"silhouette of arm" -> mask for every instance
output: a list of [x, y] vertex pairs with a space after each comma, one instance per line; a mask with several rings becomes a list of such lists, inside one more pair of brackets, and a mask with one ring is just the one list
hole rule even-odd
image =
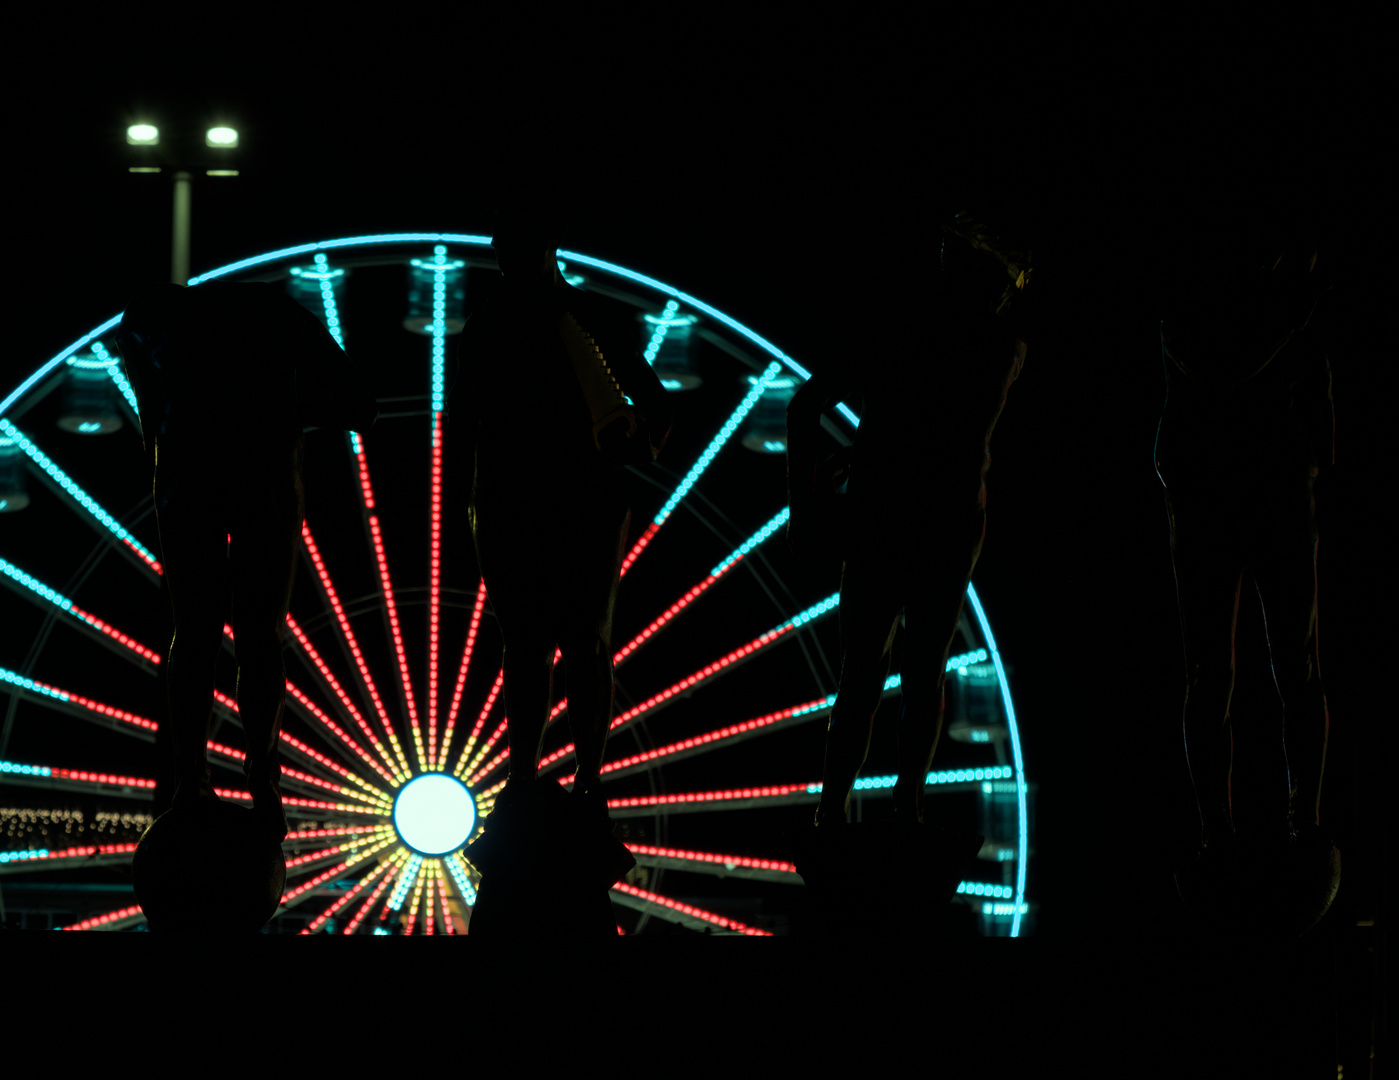
[[368, 432], [377, 420], [379, 410], [372, 387], [364, 371], [353, 363], [335, 339], [316, 317], [290, 297], [281, 296], [282, 305], [279, 313], [286, 326], [287, 344], [292, 350], [292, 358], [295, 365], [298, 418], [302, 425], [359, 432]]
[[590, 297], [596, 317], [606, 332], [606, 358], [616, 375], [623, 392], [630, 397], [646, 423], [652, 447], [657, 453], [663, 448], [673, 426], [674, 412], [671, 397], [652, 368], [642, 357], [636, 343], [636, 333], [616, 313], [611, 307], [596, 303], [596, 297]]
[[126, 377], [131, 386], [138, 405], [137, 414], [138, 427], [149, 472], [154, 477], [156, 456], [156, 439], [158, 420], [165, 410], [164, 392], [159, 374], [153, 367], [145, 341], [123, 328], [118, 328], [116, 342]]
[[786, 410], [787, 422], [788, 505], [794, 507], [818, 493], [816, 439], [822, 413], [859, 391], [858, 380], [850, 368], [841, 368], [834, 372], [813, 374], [795, 393]]

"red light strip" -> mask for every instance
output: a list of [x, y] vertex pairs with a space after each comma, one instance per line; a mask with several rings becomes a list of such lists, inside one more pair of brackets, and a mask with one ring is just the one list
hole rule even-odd
[[812, 784], [790, 784], [717, 791], [648, 796], [608, 800], [607, 805], [612, 808], [671, 805], [681, 803], [714, 802], [809, 793]]
[[348, 892], [342, 897], [337, 900], [325, 911], [299, 932], [300, 935], [308, 935], [318, 930], [332, 917], [346, 906], [365, 888], [385, 872], [391, 870], [393, 866], [383, 866], [375, 870], [363, 878]]
[[429, 601], [428, 727], [426, 760], [429, 769], [433, 768], [436, 759], [440, 592], [442, 457], [443, 432], [441, 411], [434, 411], [432, 435], [431, 522]]
[[[86, 858], [100, 854], [118, 854], [135, 853], [136, 843], [92, 845], [50, 851], [45, 855], [38, 854], [12, 858], [7, 861], [7, 866], [23, 862], [47, 862], [58, 859], [77, 858]], [[155, 782], [149, 782], [153, 787]]]
[[[400, 779], [388, 773], [361, 747], [342, 729], [321, 710], [309, 698], [288, 680], [287, 689], [297, 702], [308, 711], [365, 763], [371, 767], [394, 787], [398, 786]], [[294, 740], [284, 732], [279, 735], [283, 740], [299, 748], [305, 745]], [[347, 771], [346, 775], [364, 785], [364, 782]]]
[[[381, 795], [381, 791], [359, 776], [350, 772], [338, 763], [282, 731], [281, 736], [282, 740], [304, 755], [318, 762], [321, 766], [342, 776], [361, 786], [366, 791], [372, 794]], [[381, 773], [387, 779], [392, 779]]]
[[48, 767], [50, 778], [58, 778], [78, 781], [118, 785], [153, 790], [157, 783], [152, 780], [79, 770]]
[[795, 866], [785, 861], [754, 858], [656, 847], [638, 844], [625, 844], [627, 848], [635, 854], [687, 860], [712, 864], [720, 864], [729, 867], [738, 867], [796, 873]]
[[305, 839], [327, 837], [336, 837], [369, 832], [376, 832], [384, 828], [384, 824], [378, 825], [344, 826], [332, 829], [301, 830], [289, 832], [286, 838], [288, 840]]
[[[612, 721], [609, 732], [615, 731], [638, 716], [703, 682], [707, 681], [735, 662], [747, 658], [774, 643], [793, 628], [791, 623], [787, 623], [730, 652], [724, 657], [710, 664], [639, 705], [621, 714]], [[540, 770], [561, 760], [573, 752], [575, 744], [570, 744], [541, 759]], [[498, 764], [499, 759], [473, 777], [470, 783], [474, 784]]]
[[[353, 739], [331, 720], [298, 689], [288, 680], [285, 689], [318, 720], [324, 724], [367, 764], [376, 770], [393, 784], [397, 784]], [[329, 760], [318, 754], [282, 730], [279, 734], [281, 740], [315, 758], [328, 764]], [[237, 716], [238, 712], [237, 703], [215, 688], [214, 699]], [[354, 775], [344, 770], [345, 775], [373, 792], [373, 788]]]
[[653, 521], [647, 528], [628, 555], [624, 559], [621, 567], [620, 576], [624, 577], [632, 565], [639, 557], [642, 552], [659, 530], [660, 525]]
[[329, 602], [336, 615], [360, 674], [392, 745], [402, 765], [402, 774], [406, 776], [410, 771], [399, 747], [387, 713], [337, 595], [313, 539], [307, 524], [303, 522], [302, 536], [327, 596]]
[[[395, 880], [402, 868], [402, 862], [391, 862], [388, 865], [388, 873], [357, 911], [345, 928], [343, 934], [348, 935], [353, 934], [388, 887]], [[401, 856], [406, 859], [406, 852], [400, 852]]]
[[359, 862], [367, 858], [393, 841], [388, 840], [357, 853], [349, 859], [317, 875], [308, 881], [284, 893], [281, 902], [282, 906], [286, 905], [288, 901], [297, 897], [316, 887]]
[[[477, 636], [487, 595], [484, 578], [481, 579], [455, 688], [440, 752], [437, 757], [435, 767], [440, 769], [444, 766], [449, 755], [449, 749], [469, 667]], [[500, 683], [499, 679], [488, 701], [492, 704]]]
[[475, 765], [504, 730], [505, 724], [501, 725], [478, 754], [470, 767], [466, 765], [467, 759], [475, 745], [486, 720], [501, 692], [503, 685], [503, 667], [502, 667], [489, 694], [459, 759], [454, 775], [460, 778]]
[[[371, 535], [382, 591], [399, 665], [406, 706], [412, 727], [416, 751], [420, 767], [424, 760], [420, 729], [416, 712], [410, 677], [402, 639], [378, 516], [373, 511], [375, 504], [363, 437], [356, 436], [350, 440], [357, 460], [362, 497], [364, 501], [366, 519]], [[375, 698], [395, 753], [406, 776], [411, 770], [381, 703]]]
[[444, 932], [449, 936], [455, 936], [455, 926], [448, 905], [448, 898], [445, 883], [446, 875], [440, 871], [435, 875], [438, 887], [438, 896], [441, 909]]
[[[339, 804], [288, 796], [284, 794], [281, 800], [285, 806], [296, 806], [314, 809], [333, 810], [349, 813], [383, 816], [385, 812], [355, 805]], [[214, 787], [215, 794], [222, 798], [247, 803], [252, 802], [249, 792]]]
[[79, 923], [59, 928], [63, 930], [84, 930], [95, 929], [103, 925], [133, 917], [142, 914], [142, 910], [138, 904], [129, 907], [84, 920]]
[[52, 692], [56, 695], [63, 695], [69, 702], [81, 705], [90, 710], [153, 732], [159, 729], [157, 723], [128, 712], [104, 705], [88, 698], [52, 687], [34, 680], [30, 680], [37, 686]]
[[[614, 664], [620, 664], [655, 634], [694, 600], [719, 579], [720, 575], [708, 575], [705, 580], [692, 588], [665, 612], [619, 651], [614, 655]], [[736, 560], [725, 571], [735, 565], [742, 560]]]
[[828, 708], [828, 698], [823, 697], [801, 705], [771, 713], [737, 724], [731, 725], [697, 736], [676, 742], [663, 747], [627, 757], [604, 765], [600, 772], [606, 773], [640, 764], [654, 759], [705, 745], [710, 745], [754, 731], [793, 717], [818, 715], [823, 708]]
[[[465, 773], [475, 768], [500, 738], [508, 729], [508, 716], [501, 723], [496, 730], [477, 753], [470, 766], [462, 769], [460, 762], [456, 774], [459, 778]], [[473, 738], [467, 743], [469, 748], [485, 719], [485, 710], [473, 732]], [[550, 714], [550, 720], [566, 707], [566, 701], [561, 701]], [[556, 668], [562, 658], [561, 650], [556, 648], [553, 664]], [[503, 681], [503, 667], [497, 677], [497, 686]], [[508, 750], [496, 759], [497, 762], [505, 759], [508, 755]], [[494, 701], [494, 692], [488, 701], [487, 707]], [[463, 760], [466, 754], [464, 750]]]
[[101, 632], [155, 664], [161, 663], [161, 657], [153, 651], [126, 635], [121, 633], [102, 620], [75, 605], [70, 604], [70, 609], [73, 614]]
[[[281, 769], [284, 777], [289, 777], [300, 782], [327, 790], [333, 793], [369, 801], [379, 808], [391, 812], [392, 800], [380, 792], [368, 794], [340, 785], [282, 765]], [[245, 760], [246, 754], [233, 748], [211, 741], [207, 743], [208, 749], [241, 762]]]
[[403, 932], [403, 936], [411, 936], [415, 925], [420, 902], [422, 898], [423, 886], [430, 873], [431, 863], [424, 861], [420, 866], [413, 887], [413, 893], [408, 916]]
[[[415, 751], [420, 769], [425, 761], [421, 727], [416, 711], [410, 675], [386, 559], [383, 540], [377, 515], [371, 514], [368, 519], [381, 585], [399, 666], [407, 710], [414, 740]], [[408, 763], [402, 756], [397, 741], [390, 732], [395, 751], [405, 772], [409, 771]]]
[[749, 936], [775, 936], [770, 932], [755, 928], [741, 922], [727, 918], [706, 910], [683, 904], [665, 897], [619, 882], [612, 887], [613, 889], [708, 922], [725, 929], [733, 930]]
[[[287, 624], [308, 656], [332, 690], [344, 705], [389, 769], [397, 773], [397, 767], [389, 754], [350, 699], [344, 690], [295, 620], [288, 613]], [[396, 779], [401, 782], [404, 777], [400, 775]], [[380, 774], [389, 775], [379, 768]]]

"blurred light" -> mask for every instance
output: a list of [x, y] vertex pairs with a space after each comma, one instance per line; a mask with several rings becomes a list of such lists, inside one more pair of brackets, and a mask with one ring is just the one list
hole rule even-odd
[[224, 126], [218, 126], [206, 130], [206, 146], [231, 149], [238, 146], [239, 137], [237, 130]]
[[[158, 130], [155, 126], [147, 124], [137, 124], [128, 126], [126, 133], [126, 140], [129, 145], [156, 145], [160, 142]], [[150, 170], [132, 170], [136, 171], [152, 171]]]

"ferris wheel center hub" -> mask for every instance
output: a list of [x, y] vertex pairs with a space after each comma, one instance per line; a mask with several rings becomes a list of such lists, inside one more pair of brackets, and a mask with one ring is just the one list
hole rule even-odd
[[467, 787], [451, 776], [441, 773], [428, 773], [412, 779], [400, 789], [395, 800], [393, 818], [397, 832], [407, 846], [424, 855], [440, 855], [457, 850], [464, 846], [475, 828], [477, 813], [474, 799]]

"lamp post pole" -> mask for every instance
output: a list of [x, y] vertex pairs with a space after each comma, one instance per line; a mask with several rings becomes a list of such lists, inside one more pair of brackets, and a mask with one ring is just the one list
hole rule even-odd
[[184, 170], [175, 172], [172, 238], [172, 262], [171, 279], [175, 284], [184, 285], [189, 281], [190, 271], [191, 200], [191, 172]]
[[196, 147], [188, 132], [181, 133], [172, 144], [162, 143], [158, 129], [148, 122], [128, 125], [126, 136], [127, 144], [136, 148], [127, 171], [135, 173], [159, 173], [166, 167], [174, 167], [174, 179], [171, 252], [171, 280], [178, 285], [186, 285], [190, 277], [192, 178], [197, 169], [203, 167], [207, 176], [238, 176], [238, 169], [225, 167], [233, 163], [227, 157], [238, 145], [238, 131], [228, 126], [210, 127], [204, 132], [204, 147]]

